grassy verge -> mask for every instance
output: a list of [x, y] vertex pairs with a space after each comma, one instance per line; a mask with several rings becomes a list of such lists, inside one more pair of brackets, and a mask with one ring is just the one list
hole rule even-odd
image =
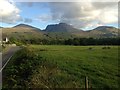
[[32, 71], [36, 68], [37, 64], [39, 64], [39, 60], [41, 58], [40, 56], [38, 60], [38, 57], [36, 57], [36, 53], [35, 55], [31, 50], [32, 49], [25, 48], [17, 52], [14, 56], [10, 61], [10, 62], [7, 66], [3, 71], [3, 88], [22, 88], [27, 87], [27, 83], [29, 82], [29, 76], [32, 75]]
[[15, 54], [8, 66], [5, 69], [3, 74], [4, 76], [3, 82], [3, 86], [9, 88], [24, 88], [28, 87], [33, 88], [84, 88], [85, 78], [85, 76], [88, 76], [89, 80], [89, 87], [96, 88], [118, 88], [118, 81], [120, 76], [118, 73], [119, 68], [118, 61], [118, 47], [116, 46], [111, 46], [108, 48], [103, 47], [105, 46], [56, 46], [42, 45], [44, 46], [37, 45], [34, 45], [27, 47]]

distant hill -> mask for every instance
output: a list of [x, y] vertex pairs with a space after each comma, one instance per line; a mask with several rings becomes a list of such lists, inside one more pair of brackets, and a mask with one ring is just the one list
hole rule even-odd
[[118, 35], [118, 30], [120, 30], [116, 28], [111, 26], [100, 26], [94, 29], [89, 31], [89, 34], [91, 34], [91, 36], [104, 37], [117, 37]]
[[5, 37], [7, 36], [9, 38], [13, 37], [19, 40], [20, 38], [20, 40], [23, 39], [29, 40], [30, 39], [36, 39], [34, 38], [41, 39], [65, 39], [78, 37], [82, 37], [86, 38], [90, 37], [97, 38], [112, 37], [117, 37], [118, 35], [118, 30], [120, 30], [114, 27], [106, 26], [100, 26], [92, 30], [86, 31], [81, 30], [76, 28], [71, 25], [64, 23], [58, 23], [60, 24], [56, 24], [48, 25], [45, 30], [41, 30], [41, 29], [28, 25], [24, 24], [20, 24], [15, 26], [11, 28], [3, 28], [2, 31], [2, 36]]
[[[14, 29], [19, 32], [19, 31], [24, 32], [30, 32], [39, 31], [40, 33], [41, 29], [28, 25], [24, 24], [20, 24], [13, 27], [13, 29]], [[20, 29], [22, 30], [19, 30]]]
[[96, 27], [96, 28], [92, 30], [105, 30], [110, 29], [114, 29], [116, 27], [108, 26], [98, 26], [100, 27]]
[[24, 24], [20, 24], [18, 25], [17, 25], [11, 28], [3, 28], [3, 33], [18, 33], [19, 32], [24, 33], [37, 32], [41, 32], [41, 30], [35, 27], [33, 27], [29, 25]]
[[32, 27], [32, 26], [25, 24], [19, 24], [15, 26], [13, 27]]
[[[71, 25], [69, 25], [65, 23], [60, 23], [58, 24], [48, 25], [45, 30], [45, 32], [48, 32], [49, 34], [52, 33], [57, 33], [59, 36], [59, 33], [64, 32], [64, 34], [67, 33], [67, 35], [70, 36], [75, 37], [73, 36], [80, 37], [96, 37], [100, 38], [107, 37], [117, 37], [118, 35], [118, 29], [114, 27], [108, 26], [100, 26], [92, 30], [86, 31], [85, 31], [75, 28]], [[64, 36], [66, 35], [64, 35], [62, 35]], [[69, 35], [68, 34], [69, 32]]]
[[26, 28], [27, 30], [27, 28], [31, 29], [38, 30], [40, 31], [41, 29], [35, 27], [25, 24], [20, 24], [13, 27], [14, 28]]
[[33, 27], [29, 25], [24, 24], [20, 24], [11, 28], [3, 28], [2, 30], [2, 34], [3, 38], [6, 37], [11, 38], [12, 37], [18, 39], [18, 40], [25, 39], [27, 40], [37, 38], [43, 38], [43, 34], [41, 30], [35, 27]]

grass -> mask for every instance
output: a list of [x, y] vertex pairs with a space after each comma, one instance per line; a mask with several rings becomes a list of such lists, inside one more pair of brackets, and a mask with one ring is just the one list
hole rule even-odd
[[[27, 53], [27, 57], [22, 58], [22, 60], [28, 60], [25, 66], [29, 65], [28, 64], [28, 62], [34, 62], [34, 64], [31, 64], [32, 70], [29, 72], [33, 72], [27, 77], [28, 79], [23, 82], [28, 82], [24, 85], [26, 85], [26, 87], [37, 88], [84, 88], [85, 78], [86, 75], [89, 79], [89, 89], [90, 87], [95, 88], [117, 88], [119, 87], [118, 82], [118, 80], [120, 76], [118, 73], [119, 69], [118, 60], [118, 46], [108, 46], [111, 48], [102, 48], [105, 46], [72, 46], [44, 45], [32, 45], [28, 47], [29, 53]], [[3, 71], [5, 72], [7, 76], [6, 70], [7, 72], [11, 65], [9, 62], [9, 64], [5, 70]], [[14, 58], [14, 61], [18, 59], [19, 55], [17, 58]], [[4, 79], [6, 80], [6, 85], [8, 79]], [[33, 65], [36, 64], [34, 69]], [[12, 63], [13, 66], [15, 63]], [[13, 60], [11, 60], [12, 62], [13, 62]], [[24, 66], [23, 70], [25, 68]]]

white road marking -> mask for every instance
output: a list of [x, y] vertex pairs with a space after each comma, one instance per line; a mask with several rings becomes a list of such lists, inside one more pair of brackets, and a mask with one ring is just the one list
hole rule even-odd
[[7, 61], [4, 65], [0, 70], [1, 73], [2, 71], [5, 67], [12, 57], [13, 55], [7, 60]]

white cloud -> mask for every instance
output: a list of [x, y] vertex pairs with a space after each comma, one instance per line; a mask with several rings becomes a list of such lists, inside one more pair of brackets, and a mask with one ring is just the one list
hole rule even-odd
[[9, 0], [0, 0], [0, 22], [7, 23], [17, 23], [15, 22], [19, 21], [23, 19], [20, 17], [20, 11], [15, 5], [13, 2], [9, 2]]
[[108, 24], [117, 23], [118, 21], [118, 3], [116, 2], [88, 2], [72, 3], [66, 2], [68, 3], [63, 2], [59, 3], [58, 1], [57, 3], [51, 2], [53, 3], [49, 3], [49, 7], [51, 12], [52, 18], [52, 20], [56, 20], [70, 24], [74, 25], [76, 27], [80, 28], [95, 27], [99, 25], [104, 25]]
[[118, 11], [113, 9], [109, 10], [110, 9], [106, 9], [102, 11], [101, 10], [100, 17], [99, 15], [98, 20], [102, 23], [109, 24], [110, 23], [114, 23], [118, 22]]
[[38, 16], [34, 19], [41, 22], [46, 22], [51, 21], [52, 18], [50, 14], [42, 14]]

